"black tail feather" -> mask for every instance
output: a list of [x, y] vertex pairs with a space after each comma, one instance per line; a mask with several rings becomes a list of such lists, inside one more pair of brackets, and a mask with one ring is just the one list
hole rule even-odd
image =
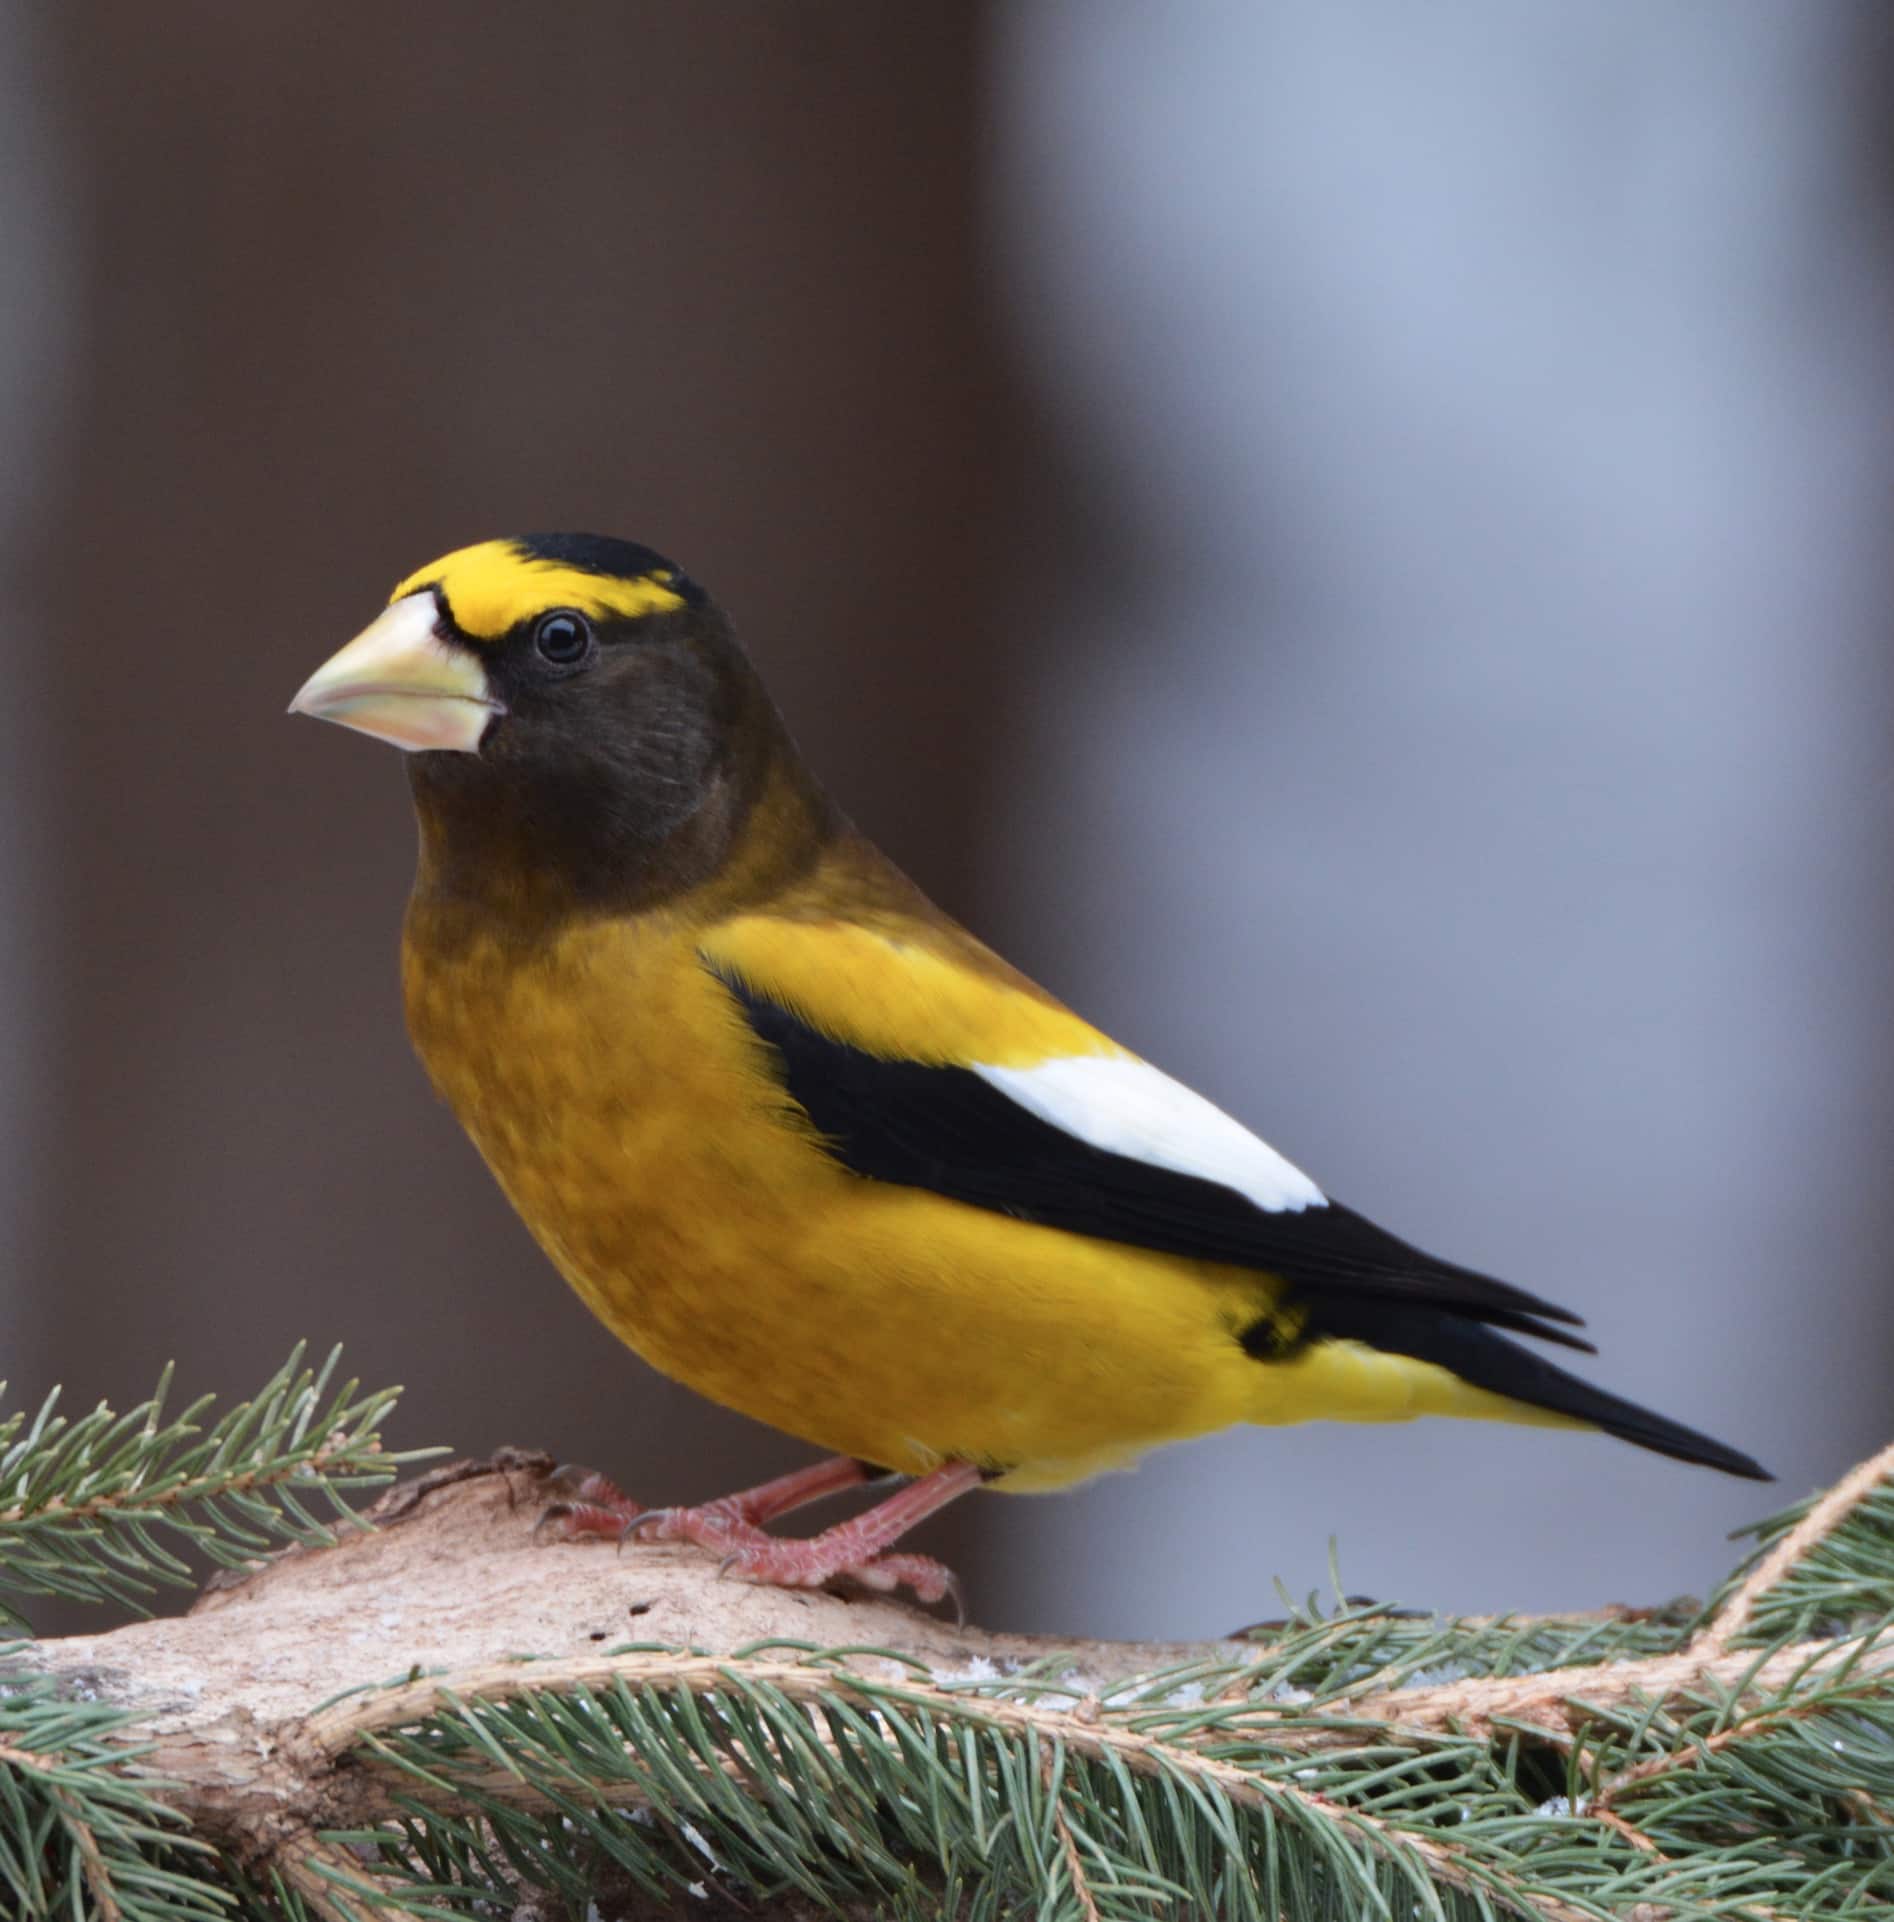
[[1749, 1479], [1770, 1480], [1774, 1477], [1751, 1457], [1704, 1434], [1587, 1383], [1483, 1324], [1447, 1313], [1375, 1303], [1355, 1309], [1325, 1302], [1320, 1316], [1321, 1334], [1361, 1341], [1376, 1348], [1444, 1366], [1470, 1385], [1587, 1423], [1654, 1452]]

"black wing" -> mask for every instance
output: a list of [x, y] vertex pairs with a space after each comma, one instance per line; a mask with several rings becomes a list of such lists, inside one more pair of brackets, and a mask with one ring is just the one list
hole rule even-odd
[[[1350, 1299], [1433, 1307], [1589, 1351], [1591, 1345], [1546, 1321], [1580, 1324], [1580, 1317], [1506, 1283], [1427, 1255], [1340, 1204], [1271, 1213], [1224, 1185], [1092, 1146], [1034, 1114], [969, 1069], [885, 1059], [826, 1036], [740, 978], [722, 974], [754, 1031], [782, 1057], [785, 1087], [844, 1165], [866, 1177], [923, 1189], [1024, 1220], [1173, 1254], [1259, 1269], [1285, 1280], [1323, 1324]], [[1311, 1335], [1345, 1332], [1311, 1325]]]
[[[1585, 1383], [1494, 1331], [1506, 1329], [1592, 1353], [1592, 1344], [1552, 1323], [1581, 1324], [1578, 1316], [1502, 1281], [1432, 1257], [1334, 1201], [1296, 1211], [1266, 1211], [1226, 1186], [1093, 1146], [1036, 1116], [969, 1069], [885, 1059], [826, 1036], [740, 978], [706, 960], [740, 1005], [754, 1033], [780, 1055], [784, 1088], [844, 1165], [862, 1177], [923, 1189], [1030, 1222], [1150, 1249], [1257, 1269], [1284, 1280], [1300, 1313], [1289, 1346], [1340, 1338], [1445, 1367], [1472, 1385], [1586, 1421], [1655, 1451], [1765, 1480], [1768, 1473], [1739, 1451]], [[1280, 1322], [1270, 1317], [1243, 1333], [1242, 1345], [1261, 1360], [1286, 1352]]]

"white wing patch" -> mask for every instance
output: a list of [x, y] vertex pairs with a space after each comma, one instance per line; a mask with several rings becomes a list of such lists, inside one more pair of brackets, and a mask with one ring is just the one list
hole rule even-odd
[[1296, 1212], [1326, 1205], [1326, 1196], [1308, 1176], [1211, 1102], [1144, 1061], [1129, 1055], [1059, 1056], [1026, 1069], [970, 1064], [975, 1074], [1039, 1118], [1094, 1147], [1224, 1186], [1269, 1212]]

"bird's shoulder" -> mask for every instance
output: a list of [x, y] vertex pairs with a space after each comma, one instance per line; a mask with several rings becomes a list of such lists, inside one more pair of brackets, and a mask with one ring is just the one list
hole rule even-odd
[[[1222, 1109], [1112, 1040], [981, 943], [871, 852], [844, 869], [820, 870], [788, 899], [720, 924], [702, 943], [702, 960], [731, 993], [753, 1035], [766, 1045], [790, 1094], [856, 1171], [923, 1185], [1012, 1212], [1103, 1225], [1093, 1196], [1157, 1179], [1168, 1195], [1179, 1185], [1214, 1209], [1299, 1209], [1321, 1201], [1317, 1186]], [[1042, 1208], [1049, 1183], [1084, 1201], [1064, 1212]]]
[[720, 920], [697, 933], [697, 948], [707, 965], [789, 1011], [820, 1034], [874, 1056], [943, 1066], [1026, 1065], [1056, 1057], [1122, 1054], [1115, 1043], [946, 914], [869, 844], [852, 835], [836, 846], [812, 871], [772, 900]]

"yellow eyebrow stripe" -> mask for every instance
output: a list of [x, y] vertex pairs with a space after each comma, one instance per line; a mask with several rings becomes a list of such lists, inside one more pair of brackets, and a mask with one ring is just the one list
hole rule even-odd
[[525, 619], [550, 608], [569, 607], [594, 617], [633, 617], [680, 608], [685, 600], [662, 572], [628, 580], [594, 573], [562, 563], [536, 558], [508, 539], [495, 539], [459, 549], [408, 576], [392, 591], [391, 602], [428, 589], [439, 589], [456, 628], [473, 640], [497, 641]]

